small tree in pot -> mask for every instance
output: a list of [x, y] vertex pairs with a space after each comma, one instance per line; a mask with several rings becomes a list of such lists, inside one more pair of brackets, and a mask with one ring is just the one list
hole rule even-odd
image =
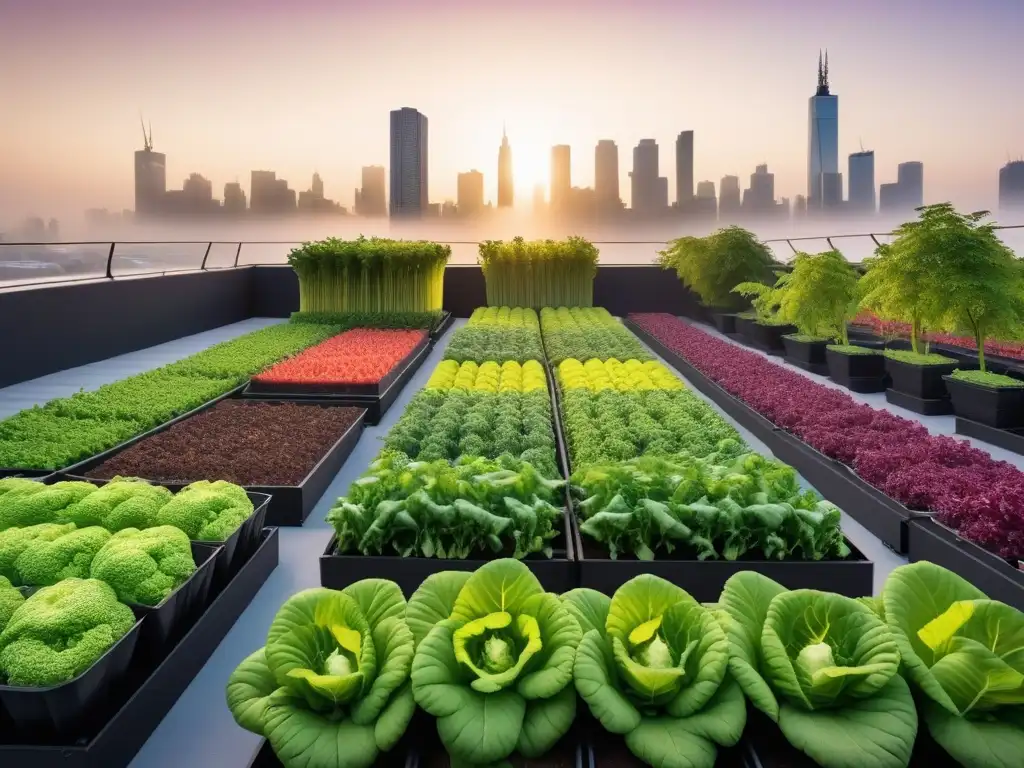
[[770, 286], [756, 282], [744, 282], [734, 287], [733, 292], [750, 299], [755, 315], [755, 321], [744, 328], [743, 334], [757, 348], [775, 354], [785, 354], [783, 337], [797, 331], [796, 327], [780, 316], [779, 310], [791, 274], [781, 271], [774, 286]]

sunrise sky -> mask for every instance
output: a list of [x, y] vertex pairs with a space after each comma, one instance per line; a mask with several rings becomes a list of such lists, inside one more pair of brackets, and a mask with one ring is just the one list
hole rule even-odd
[[457, 172], [476, 168], [484, 172], [487, 198], [495, 198], [497, 153], [504, 121], [512, 144], [518, 201], [526, 205], [533, 184], [547, 181], [551, 145], [572, 145], [574, 185], [592, 185], [594, 144], [605, 137], [619, 143], [622, 194], [628, 200], [632, 148], [640, 138], [656, 138], [674, 199], [674, 138], [681, 129], [695, 130], [697, 180], [739, 174], [745, 187], [756, 163], [768, 162], [779, 197], [806, 193], [807, 99], [813, 94], [819, 46], [830, 52], [832, 92], [839, 95], [841, 158], [863, 146], [876, 151], [876, 182], [893, 181], [900, 160], [924, 161], [926, 202], [950, 199], [963, 206], [994, 206], [999, 166], [1024, 154], [1024, 46], [1020, 45], [1024, 8], [1022, 0], [554, 0], [360, 0], [0, 0], [0, 218], [133, 206], [132, 151], [141, 147], [139, 109], [152, 124], [156, 150], [167, 153], [168, 185], [176, 188], [192, 170], [211, 178], [218, 198], [225, 182], [239, 180], [247, 190], [250, 169], [273, 169], [299, 190], [308, 188], [314, 169], [323, 175], [326, 195], [350, 206], [362, 165], [388, 163], [388, 110], [411, 105], [429, 116], [431, 200], [455, 197]]

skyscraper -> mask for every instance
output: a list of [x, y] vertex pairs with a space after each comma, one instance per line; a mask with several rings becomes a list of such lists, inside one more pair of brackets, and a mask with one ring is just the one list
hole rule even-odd
[[313, 197], [320, 199], [324, 199], [324, 191], [323, 182], [318, 172], [314, 172], [310, 191], [312, 192]]
[[849, 190], [848, 199], [850, 208], [854, 211], [862, 213], [874, 213], [876, 209], [875, 176], [874, 171], [874, 152], [869, 150], [850, 154], [848, 160], [848, 178]]
[[159, 213], [162, 207], [166, 193], [166, 154], [153, 152], [151, 127], [148, 135], [143, 125], [144, 149], [134, 152], [135, 210], [136, 214], [143, 217]]
[[414, 108], [404, 107], [390, 112], [390, 212], [392, 216], [422, 216], [426, 211], [428, 203], [428, 122], [426, 117]]
[[696, 196], [694, 200], [694, 213], [699, 216], [712, 219], [716, 217], [717, 213], [718, 202], [716, 196], [715, 185], [713, 181], [706, 180], [698, 183], [696, 189]]
[[899, 164], [897, 170], [897, 182], [900, 187], [901, 196], [905, 204], [911, 208], [917, 208], [923, 206], [923, 163], [918, 161], [911, 161]]
[[224, 208], [226, 212], [235, 213], [244, 213], [246, 209], [246, 196], [239, 182], [231, 182], [224, 185]]
[[767, 164], [756, 165], [755, 172], [750, 177], [750, 186], [743, 201], [743, 207], [753, 212], [762, 213], [770, 212], [774, 209], [775, 205], [774, 174], [768, 172]]
[[739, 177], [732, 175], [726, 175], [721, 180], [719, 194], [719, 214], [720, 218], [725, 218], [736, 214], [741, 209], [741, 194]]
[[569, 145], [557, 145], [552, 148], [550, 188], [550, 207], [555, 213], [560, 213], [566, 210], [569, 204], [571, 191], [571, 150]]
[[[828, 60], [826, 51], [823, 61], [819, 53], [817, 93], [809, 99], [808, 199], [810, 208], [822, 208], [839, 202], [835, 197], [835, 181], [839, 178], [838, 157], [838, 97], [830, 93], [828, 77]], [[836, 175], [827, 180], [823, 177], [829, 174]], [[841, 180], [839, 198], [841, 200]]]
[[361, 172], [361, 188], [355, 191], [355, 211], [357, 215], [372, 217], [382, 217], [387, 215], [387, 201], [385, 191], [385, 182], [386, 174], [384, 166], [364, 166]]
[[514, 193], [512, 157], [511, 148], [508, 141], [506, 133], [503, 126], [503, 134], [498, 156], [498, 207], [513, 207]]
[[457, 181], [457, 204], [459, 214], [466, 216], [476, 216], [482, 212], [484, 205], [484, 175], [475, 169], [467, 172], [458, 174]]
[[1024, 160], [1009, 161], [999, 172], [999, 207], [1003, 210], [1024, 208]]
[[659, 147], [654, 139], [642, 139], [633, 150], [633, 169], [630, 174], [631, 180], [631, 209], [640, 214], [651, 214], [660, 212], [667, 207], [667, 180], [659, 176]]
[[618, 151], [616, 143], [611, 140], [600, 140], [595, 149], [595, 194], [597, 207], [602, 210], [619, 209], [622, 205], [619, 188], [619, 174]]
[[676, 201], [680, 209], [684, 209], [694, 195], [694, 132], [690, 130], [681, 132], [678, 136], [676, 142]]

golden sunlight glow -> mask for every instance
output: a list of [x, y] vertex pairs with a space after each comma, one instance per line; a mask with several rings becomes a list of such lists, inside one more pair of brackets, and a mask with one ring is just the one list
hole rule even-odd
[[512, 151], [513, 177], [514, 188], [517, 198], [524, 201], [532, 198], [534, 189], [537, 185], [541, 185], [547, 190], [550, 179], [550, 148], [528, 145], [513, 145]]

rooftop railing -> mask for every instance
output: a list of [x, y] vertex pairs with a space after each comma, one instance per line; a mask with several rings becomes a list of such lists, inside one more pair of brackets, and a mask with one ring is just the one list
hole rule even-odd
[[[287, 263], [287, 253], [301, 241], [191, 241], [174, 241], [0, 242], [0, 288], [24, 287], [76, 281], [114, 279]], [[892, 240], [893, 232], [862, 233], [766, 239], [766, 243], [780, 262], [786, 263], [799, 251], [815, 253], [838, 248], [851, 262], [858, 263], [872, 255], [878, 246]], [[600, 264], [610, 266], [653, 264], [667, 244], [666, 240], [594, 240], [600, 251]], [[475, 241], [442, 241], [452, 247], [451, 265], [470, 265], [476, 263], [479, 242]], [[1019, 255], [1024, 256], [1024, 224], [996, 226], [1005, 243]]]

